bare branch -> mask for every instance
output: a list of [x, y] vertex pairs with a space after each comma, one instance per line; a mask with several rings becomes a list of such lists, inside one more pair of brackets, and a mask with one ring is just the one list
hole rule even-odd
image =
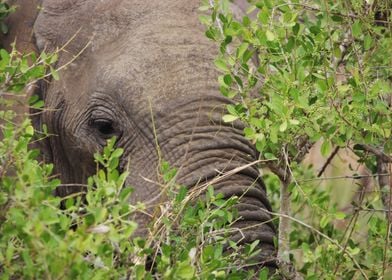
[[376, 173], [378, 174], [361, 175], [343, 176], [324, 177], [322, 178], [315, 178], [300, 180], [298, 182], [304, 182], [319, 181], [328, 180], [347, 179], [356, 179], [367, 178], [371, 177], [384, 176], [391, 175], [391, 173], [384, 173], [380, 174]]
[[379, 149], [376, 148], [370, 145], [364, 144], [357, 144], [356, 146], [355, 144], [355, 149], [359, 150], [363, 150], [373, 154], [382, 160], [383, 162], [388, 163], [392, 163], [392, 157], [389, 155], [388, 155]]
[[335, 147], [335, 148], [326, 161], [322, 167], [317, 175], [317, 177], [319, 177], [323, 174], [327, 167], [331, 162], [338, 152], [339, 151], [339, 147]]
[[[377, 157], [377, 166], [378, 180], [378, 184], [380, 189], [381, 195], [381, 199], [383, 203], [385, 211], [386, 210], [390, 210], [391, 208], [392, 203], [391, 196], [392, 190], [392, 186], [390, 183], [390, 175], [385, 175], [388, 171], [388, 163], [384, 162], [381, 158]], [[392, 222], [392, 215], [388, 212], [386, 212], [386, 217], [388, 221], [388, 222]]]
[[[289, 250], [290, 252], [289, 241], [290, 225], [289, 220], [282, 216], [279, 224], [279, 233], [278, 240], [279, 244], [278, 255], [279, 259], [286, 261], [289, 261]], [[290, 200], [290, 194], [288, 189], [289, 181], [282, 181], [280, 191], [280, 213], [286, 215], [290, 215], [291, 205]]]
[[272, 212], [265, 209], [260, 209], [263, 211], [271, 215], [276, 216], [282, 217], [282, 216], [295, 222], [313, 231], [330, 242], [341, 250], [343, 254], [346, 254], [352, 261], [357, 268], [361, 273], [364, 278], [368, 280], [369, 279], [368, 277], [354, 257], [349, 251], [344, 249], [339, 243], [337, 240], [332, 239], [327, 235], [318, 230], [312, 226], [307, 224], [306, 223], [291, 216], [279, 213]]

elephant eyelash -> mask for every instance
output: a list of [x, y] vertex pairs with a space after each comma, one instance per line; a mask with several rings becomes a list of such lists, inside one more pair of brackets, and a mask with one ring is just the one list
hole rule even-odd
[[109, 138], [115, 135], [116, 135], [116, 130], [114, 125], [112, 121], [107, 119], [95, 119], [90, 122], [90, 126], [91, 126], [99, 132], [103, 137], [104, 138]]

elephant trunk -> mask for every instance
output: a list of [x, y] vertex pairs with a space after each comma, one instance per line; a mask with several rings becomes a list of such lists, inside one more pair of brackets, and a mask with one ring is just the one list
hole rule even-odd
[[[178, 182], [197, 189], [201, 185], [205, 186], [210, 184], [214, 187], [215, 193], [222, 193], [226, 199], [235, 196], [239, 198], [238, 202], [235, 206], [238, 213], [239, 218], [231, 227], [232, 234], [230, 238], [239, 245], [250, 244], [258, 239], [258, 249], [262, 249], [259, 255], [252, 260], [252, 264], [254, 264], [258, 267], [263, 266], [268, 266], [275, 267], [275, 257], [274, 236], [276, 236], [276, 232], [270, 216], [266, 210], [271, 211], [271, 207], [266, 194], [265, 186], [256, 167], [248, 163], [246, 168], [245, 163], [234, 159], [226, 165], [222, 165], [219, 171], [219, 164], [212, 164], [203, 166], [204, 170], [209, 170], [205, 175], [204, 180], [199, 179], [204, 177], [200, 175], [199, 171], [194, 171], [197, 175], [191, 176], [195, 173], [189, 173], [184, 176], [179, 178]], [[180, 174], [186, 174], [183, 170]], [[198, 180], [196, 185], [193, 183]]]
[[264, 266], [275, 266], [275, 251], [273, 239], [277, 234], [271, 221], [271, 217], [266, 210], [271, 211], [271, 207], [266, 194], [266, 189], [258, 169], [254, 163], [258, 159], [258, 154], [254, 147], [243, 135], [243, 124], [239, 121], [232, 124], [227, 124], [220, 122], [223, 110], [222, 103], [227, 105], [227, 100], [219, 97], [215, 97], [198, 106], [199, 112], [197, 116], [187, 115], [187, 105], [183, 106], [181, 110], [177, 112], [177, 123], [173, 124], [169, 121], [164, 125], [159, 127], [158, 133], [161, 137], [159, 143], [164, 156], [171, 164], [179, 169], [177, 183], [193, 188], [197, 188], [202, 185], [209, 184], [213, 186], [216, 193], [221, 193], [227, 198], [234, 196], [240, 197], [236, 206], [240, 219], [232, 226], [233, 232], [231, 239], [241, 244], [250, 243], [259, 239], [260, 254], [254, 261]]
[[253, 260], [253, 261], [262, 265], [270, 266], [274, 266], [275, 258], [275, 251], [273, 239], [276, 234], [275, 229], [270, 216], [265, 210], [271, 211], [269, 203], [267, 199], [264, 185], [261, 179], [253, 180], [244, 174], [237, 174], [229, 177], [224, 181], [214, 184], [215, 191], [219, 193], [223, 193], [225, 197], [238, 196], [240, 200], [236, 206], [240, 218], [237, 222], [233, 224], [234, 233], [232, 239], [240, 244], [251, 243], [259, 239], [260, 255]]
[[[169, 162], [171, 166], [178, 169], [176, 180], [178, 184], [187, 186], [191, 191], [198, 190], [201, 186], [211, 184], [216, 193], [222, 193], [227, 198], [234, 196], [239, 198], [236, 208], [240, 217], [231, 227], [232, 232], [231, 239], [241, 244], [250, 244], [258, 239], [261, 252], [252, 262], [260, 263], [256, 266], [275, 266], [275, 251], [273, 239], [276, 233], [268, 213], [271, 209], [266, 193], [265, 185], [260, 177], [259, 171], [254, 163], [258, 159], [258, 154], [254, 147], [243, 135], [244, 125], [239, 121], [232, 124], [222, 123], [222, 116], [226, 106], [230, 101], [216, 94], [191, 97], [187, 96], [181, 104], [178, 99], [174, 104], [165, 103], [165, 110], [155, 111], [153, 119], [150, 123], [148, 116], [140, 117], [144, 120], [142, 133], [147, 137], [139, 146], [145, 148], [129, 148], [134, 142], [124, 137], [119, 143], [125, 150], [123, 166], [125, 168], [130, 158], [131, 173], [126, 182], [137, 189], [132, 197], [134, 201], [143, 201], [147, 205], [157, 205], [163, 199], [161, 186], [157, 183], [156, 172], [161, 158]], [[138, 234], [143, 235], [149, 219], [139, 216], [135, 218], [139, 224]], [[147, 144], [152, 147], [146, 149]], [[147, 138], [150, 134], [153, 138]]]

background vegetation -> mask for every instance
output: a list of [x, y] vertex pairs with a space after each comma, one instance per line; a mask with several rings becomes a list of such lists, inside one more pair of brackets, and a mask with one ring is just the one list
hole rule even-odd
[[[390, 162], [392, 146], [391, 135], [391, 78], [392, 44], [391, 2], [387, 1], [333, 1], [273, 0], [251, 1], [247, 16], [238, 19], [232, 15], [231, 4], [226, 0], [203, 0], [200, 19], [206, 26], [206, 36], [217, 43], [220, 53], [214, 63], [222, 73], [218, 81], [222, 94], [237, 101], [236, 106], [228, 106], [224, 121], [231, 122], [239, 119], [248, 125], [244, 132], [260, 152], [260, 159], [269, 159], [263, 170], [266, 183], [279, 230], [279, 277], [290, 279], [392, 279]], [[175, 183], [176, 170], [162, 161], [161, 174], [168, 201], [161, 205], [161, 212], [155, 218], [144, 239], [131, 237], [138, 225], [131, 221], [134, 215], [145, 210], [143, 205], [130, 205], [127, 201], [133, 189], [123, 184], [127, 173], [119, 174], [116, 168], [123, 151], [115, 147], [115, 139], [111, 139], [102, 154], [95, 154], [96, 164], [104, 168], [88, 180], [83, 193], [61, 198], [52, 195], [54, 189], [62, 184], [51, 173], [53, 166], [39, 161], [39, 152], [31, 147], [38, 138], [46, 137], [47, 131], [35, 131], [27, 115], [19, 122], [13, 107], [16, 98], [25, 87], [44, 77], [58, 78], [54, 67], [58, 54], [21, 54], [14, 49], [10, 52], [0, 50], [0, 122], [2, 138], [0, 144], [0, 279], [7, 279], [167, 279], [243, 279], [252, 277], [257, 272], [242, 269], [252, 264], [252, 256], [258, 254], [255, 243], [240, 247], [226, 239], [230, 225], [238, 219], [234, 207], [237, 197], [225, 200], [209, 186], [189, 191]], [[347, 180], [336, 184], [335, 178], [326, 177], [326, 168], [343, 149], [351, 151], [350, 166], [339, 167], [348, 170]], [[326, 163], [318, 171], [305, 159], [316, 142]], [[44, 103], [33, 96], [28, 105], [40, 111]], [[0, 8], [0, 21], [7, 15], [10, 9], [1, 1]], [[342, 192], [352, 194], [342, 202], [335, 199]], [[256, 274], [259, 279], [269, 279], [267, 269]], [[197, 199], [200, 190], [207, 194], [203, 201]], [[7, 33], [7, 28], [2, 22], [1, 30]]]
[[[363, 278], [368, 279], [391, 278], [391, 193], [390, 170], [392, 145], [391, 136], [391, 69], [392, 63], [391, 14], [392, 3], [388, 1], [327, 1], [323, 0], [307, 1], [298, 0], [294, 1], [275, 0], [251, 1], [246, 17], [238, 18], [232, 15], [230, 1], [211, 1], [205, 0], [201, 9], [209, 12], [200, 18], [207, 28], [206, 36], [215, 41], [220, 51], [214, 65], [223, 72], [219, 79], [222, 94], [235, 100], [238, 104], [227, 106], [228, 114], [222, 117], [225, 122], [240, 120], [247, 124], [244, 133], [256, 146], [260, 153], [260, 159], [276, 159], [264, 165], [269, 171], [265, 178], [280, 218], [279, 257], [282, 262], [293, 262], [300, 273], [309, 279]], [[323, 177], [325, 169], [341, 149], [352, 151], [352, 162], [360, 163], [366, 172], [361, 174], [351, 166], [340, 167], [352, 171], [349, 177], [357, 181], [358, 187], [350, 191], [358, 193], [348, 201], [344, 211], [331, 199], [333, 193], [338, 193], [348, 185], [329, 183], [326, 189], [317, 182], [335, 179]], [[319, 170], [314, 170], [304, 160], [313, 145], [321, 143], [320, 150], [326, 164]], [[369, 182], [378, 184], [378, 189], [371, 188]], [[363, 180], [369, 176], [376, 180]]]

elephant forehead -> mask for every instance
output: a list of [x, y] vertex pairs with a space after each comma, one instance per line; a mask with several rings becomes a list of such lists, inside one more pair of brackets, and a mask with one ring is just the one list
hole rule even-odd
[[119, 92], [134, 98], [137, 92], [151, 99], [172, 98], [176, 96], [195, 94], [203, 94], [207, 87], [216, 86], [217, 73], [212, 62], [215, 51], [209, 42], [205, 40], [198, 40], [189, 32], [179, 28], [177, 32], [184, 31], [180, 36], [176, 36], [174, 27], [172, 33], [164, 39], [161, 35], [162, 28], [148, 33], [130, 34], [124, 34], [115, 41], [103, 47], [98, 51], [93, 53], [89, 60], [95, 65], [83, 67], [83, 72], [94, 69], [95, 80], [94, 84], [98, 90], [108, 92]]
[[[117, 0], [113, 2], [106, 1], [81, 1], [77, 8], [64, 4], [65, 9], [58, 6], [60, 2], [46, 0], [47, 6], [40, 18], [42, 22], [38, 24], [40, 30], [47, 32], [45, 36], [57, 36], [54, 42], [67, 41], [74, 31], [82, 28], [75, 41], [66, 48], [71, 53], [75, 53], [84, 46], [87, 40], [91, 40], [91, 45], [61, 76], [62, 91], [69, 103], [86, 104], [98, 92], [114, 96], [116, 100], [132, 108], [139, 106], [148, 110], [150, 101], [156, 111], [165, 111], [168, 103], [173, 99], [185, 100], [189, 97], [202, 96], [208, 94], [218, 94], [216, 83], [217, 74], [212, 62], [216, 52], [215, 46], [204, 37], [203, 26], [199, 23], [196, 9], [199, 5], [199, 1], [143, 1], [135, 1]], [[61, 63], [66, 63], [69, 59], [64, 54], [61, 58]]]
[[173, 19], [186, 16], [197, 21], [197, 16], [196, 9], [200, 3], [196, 0], [185, 1], [181, 0], [162, 1], [154, 0], [72, 0], [42, 0], [42, 8], [34, 27], [38, 45], [41, 50], [45, 47], [50, 49], [61, 46], [67, 42], [77, 33], [77, 39], [68, 44], [68, 50], [74, 53], [81, 49], [88, 41], [92, 40], [92, 46], [96, 49], [108, 42], [116, 40], [118, 36], [129, 30], [133, 31], [143, 26], [147, 26], [151, 23], [155, 29], [163, 19], [168, 17]]
[[[207, 50], [210, 46], [190, 40], [178, 45], [168, 44], [164, 45], [151, 33], [135, 38], [125, 35], [117, 41], [107, 45], [96, 52], [89, 51], [79, 58], [60, 73], [60, 81], [52, 83], [52, 90], [61, 92], [67, 103], [80, 107], [88, 104], [90, 100], [95, 98], [94, 92], [104, 93], [114, 100], [113, 106], [117, 102], [122, 106], [126, 106], [131, 114], [135, 111], [148, 111], [150, 107], [159, 112], [167, 111], [168, 105], [173, 100], [182, 101], [213, 94], [219, 95], [216, 80], [218, 74], [212, 62], [212, 52]], [[145, 40], [150, 40], [152, 44], [144, 44]]]

